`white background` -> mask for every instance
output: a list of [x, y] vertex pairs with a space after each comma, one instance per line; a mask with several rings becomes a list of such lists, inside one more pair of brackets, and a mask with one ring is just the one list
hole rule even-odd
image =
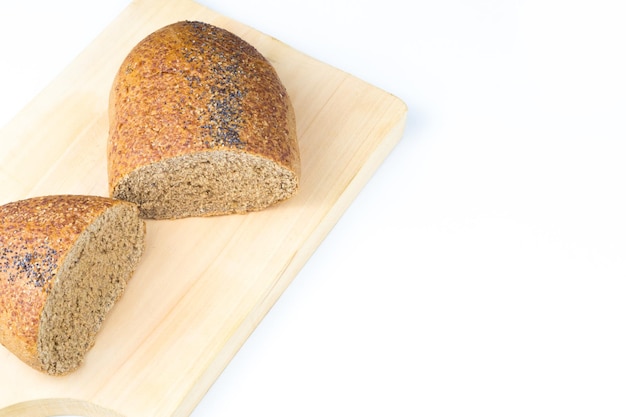
[[[192, 417], [269, 415], [278, 416], [622, 416], [626, 414], [626, 16], [622, 1], [494, 0], [389, 0], [385, 1], [203, 0], [210, 8], [256, 28], [312, 56], [355, 75], [402, 98], [410, 109], [403, 139], [198, 406]], [[67, 65], [130, 1], [53, 1], [3, 2], [0, 8], [0, 124], [4, 124]]]

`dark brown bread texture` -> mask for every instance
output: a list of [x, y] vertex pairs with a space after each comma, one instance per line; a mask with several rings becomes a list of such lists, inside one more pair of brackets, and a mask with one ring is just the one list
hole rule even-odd
[[0, 207], [0, 342], [18, 357], [33, 368], [51, 375], [63, 375], [75, 370], [82, 362], [86, 353], [94, 344], [96, 335], [107, 313], [122, 294], [143, 252], [145, 233], [145, 222], [139, 218], [137, 206], [131, 203], [97, 196], [64, 195], [39, 197], [10, 203]]
[[108, 150], [108, 171], [111, 196], [138, 203], [142, 216], [149, 218], [172, 218], [240, 213], [262, 209], [296, 194], [299, 185], [300, 159], [296, 133], [295, 114], [287, 92], [271, 64], [252, 46], [228, 31], [205, 23], [185, 21], [171, 24], [149, 35], [134, 47], [123, 62], [113, 84], [109, 107], [110, 123]]

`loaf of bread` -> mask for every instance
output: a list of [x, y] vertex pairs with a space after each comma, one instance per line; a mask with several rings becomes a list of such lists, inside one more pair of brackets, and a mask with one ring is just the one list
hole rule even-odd
[[286, 90], [271, 63], [252, 46], [229, 31], [201, 22], [184, 21], [171, 24], [149, 35], [134, 47], [123, 62], [113, 82], [109, 106], [110, 124], [108, 150], [108, 169], [110, 196], [138, 203], [142, 217], [160, 219], [240, 213], [259, 210], [291, 197], [299, 189], [300, 161], [294, 110]]
[[146, 223], [140, 218], [136, 204], [103, 197], [66, 195], [39, 197], [13, 202], [0, 207], [0, 343], [26, 363], [36, 369], [51, 375], [63, 375], [76, 369], [94, 343], [96, 335], [107, 313], [122, 294], [143, 252]]

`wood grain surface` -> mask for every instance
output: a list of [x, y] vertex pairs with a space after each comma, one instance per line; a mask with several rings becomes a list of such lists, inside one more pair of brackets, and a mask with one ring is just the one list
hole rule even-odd
[[134, 1], [94, 42], [0, 132], [0, 204], [27, 197], [51, 194], [84, 194], [107, 195], [106, 156], [108, 94], [115, 72], [130, 49], [150, 32], [178, 20], [202, 20], [230, 30], [251, 43], [273, 63], [290, 94], [295, 107], [302, 160], [302, 188], [298, 196], [265, 211], [243, 215], [147, 222], [147, 249], [123, 299], [113, 308], [83, 366], [76, 373], [63, 377], [50, 377], [29, 368], [0, 346], [0, 417], [71, 414], [126, 417], [187, 416], [298, 272], [402, 135], [407, 109], [401, 100], [348, 74], [305, 55], [268, 36], [189, 0]]

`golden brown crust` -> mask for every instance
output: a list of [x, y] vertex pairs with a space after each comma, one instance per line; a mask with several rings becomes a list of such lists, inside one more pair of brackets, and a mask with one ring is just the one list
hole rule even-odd
[[82, 232], [103, 212], [114, 205], [129, 203], [102, 197], [66, 195], [39, 197], [13, 202], [0, 207], [0, 289], [0, 342], [22, 360], [31, 366], [38, 368], [37, 351], [37, 342], [40, 318], [48, 296], [55, 282], [55, 277], [64, 257]]
[[254, 154], [270, 159], [299, 175], [300, 164], [293, 109], [289, 98], [273, 67], [256, 49], [232, 33], [205, 23], [184, 21], [169, 25], [149, 35], [134, 48], [123, 62], [113, 84], [110, 100], [110, 125], [108, 151], [109, 182], [111, 195], [122, 178], [137, 168], [169, 158], [196, 152], [225, 149]]

